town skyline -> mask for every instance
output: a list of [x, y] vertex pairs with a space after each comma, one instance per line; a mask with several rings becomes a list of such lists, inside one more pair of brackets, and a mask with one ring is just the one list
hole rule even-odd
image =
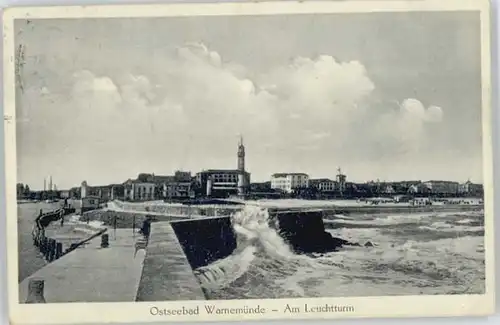
[[[18, 180], [18, 184], [28, 185], [31, 191], [35, 191], [68, 190], [72, 188], [79, 187], [83, 181], [87, 182], [89, 186], [105, 186], [113, 184], [122, 184], [130, 180], [136, 180], [139, 175], [143, 174], [158, 176], [172, 176], [177, 172], [190, 172], [192, 177], [196, 176], [197, 173], [210, 170], [236, 170], [236, 168], [207, 168], [197, 171], [177, 169], [170, 172], [160, 173], [145, 171], [139, 172], [123, 179], [109, 182], [91, 182], [86, 179], [81, 180], [81, 181], [70, 186], [66, 186], [60, 187], [52, 178], [52, 174], [42, 179], [43, 187], [39, 188], [28, 183], [24, 182]], [[286, 174], [305, 173], [309, 178], [309, 180], [327, 179], [335, 181], [340, 169], [340, 173], [347, 176], [347, 182], [350, 183], [365, 184], [373, 182], [386, 183], [411, 182], [418, 181], [424, 182], [431, 181], [445, 181], [456, 182], [461, 184], [469, 181], [478, 184], [482, 184], [484, 183], [470, 178], [464, 179], [445, 179], [441, 178], [401, 179], [389, 179], [373, 178], [362, 180], [363, 179], [350, 178], [348, 173], [343, 168], [337, 168], [335, 173], [330, 176], [320, 176], [312, 175], [306, 172], [300, 171], [277, 171], [269, 174], [268, 179], [251, 179], [251, 184], [260, 183], [271, 182], [271, 179], [274, 174]], [[252, 173], [247, 170], [250, 174]]]
[[[294, 16], [210, 17], [105, 20], [87, 19], [68, 21], [50, 20], [16, 21], [16, 46], [23, 46], [25, 59], [20, 72], [23, 90], [18, 89], [17, 118], [18, 181], [40, 189], [43, 185], [43, 175], [52, 175], [59, 188], [76, 186], [85, 180], [90, 184], [121, 182], [140, 173], [170, 174], [176, 170], [236, 169], [236, 145], [239, 134], [244, 134], [247, 151], [247, 169], [252, 175], [252, 181], [267, 181], [274, 172], [304, 172], [315, 178], [334, 178], [337, 167], [341, 167], [352, 181], [383, 180], [420, 180], [439, 179], [482, 183], [482, 159], [479, 18], [475, 13], [414, 13], [331, 15], [298, 15]], [[235, 23], [239, 28], [226, 28]]]

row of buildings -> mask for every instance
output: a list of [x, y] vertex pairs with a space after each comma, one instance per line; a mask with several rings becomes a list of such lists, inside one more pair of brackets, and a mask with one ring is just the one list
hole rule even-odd
[[178, 171], [168, 176], [144, 173], [140, 174], [134, 179], [129, 179], [122, 183], [112, 184], [101, 186], [93, 186], [84, 181], [79, 186], [66, 191], [61, 191], [59, 196], [75, 198], [97, 197], [103, 200], [112, 200], [116, 199], [130, 201], [167, 200], [179, 200], [199, 198], [217, 198], [233, 196], [248, 197], [286, 197], [327, 198], [340, 197], [347, 198], [381, 196], [391, 196], [400, 194], [418, 196], [483, 196], [483, 188], [481, 184], [475, 184], [469, 181], [462, 183], [437, 180], [419, 181], [386, 182], [374, 181], [363, 183], [348, 182], [347, 177], [339, 167], [335, 179], [322, 178], [318, 179], [311, 179], [307, 173], [276, 173], [272, 175], [269, 181], [261, 183], [251, 183], [251, 174], [245, 170], [245, 147], [241, 138], [237, 152], [237, 169], [214, 169], [204, 170], [195, 174], [187, 171]]
[[362, 196], [383, 195], [408, 194], [417, 196], [422, 195], [451, 196], [469, 195], [470, 196], [483, 196], [483, 185], [474, 183], [467, 181], [462, 183], [451, 181], [438, 180], [418, 181], [385, 182], [375, 181], [364, 183], [359, 183], [347, 182], [347, 176], [341, 173], [340, 168], [335, 180], [325, 178], [321, 179], [310, 179], [308, 175], [304, 173], [280, 173], [272, 175], [268, 188], [290, 194], [310, 189], [318, 194], [334, 196]]
[[237, 169], [214, 169], [204, 170], [193, 175], [188, 171], [176, 171], [173, 175], [163, 176], [152, 174], [140, 173], [136, 179], [130, 179], [120, 184], [112, 184], [101, 186], [92, 186], [83, 181], [80, 187], [73, 188], [63, 193], [63, 196], [80, 198], [91, 197], [98, 197], [104, 200], [110, 200], [117, 199], [129, 201], [166, 200], [177, 200], [190, 199], [202, 197], [214, 197], [243, 196], [250, 192], [250, 174], [245, 169], [245, 148], [242, 137], [238, 145], [237, 158]]

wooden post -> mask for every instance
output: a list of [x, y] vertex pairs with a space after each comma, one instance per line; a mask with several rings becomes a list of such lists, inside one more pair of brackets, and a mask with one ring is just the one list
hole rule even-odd
[[102, 235], [101, 236], [101, 248], [105, 248], [109, 247], [109, 236], [108, 234], [104, 234]]
[[54, 260], [55, 257], [56, 241], [52, 238], [48, 240], [47, 258], [48, 261], [50, 262]]
[[53, 261], [56, 259], [57, 251], [56, 253], [57, 245], [57, 241], [54, 239], [52, 239], [51, 242], [51, 261]]
[[133, 238], [135, 238], [135, 213], [133, 216], [133, 228], [132, 226], [133, 232]]
[[61, 242], [57, 242], [56, 245], [56, 257], [54, 258], [59, 259], [63, 254], [63, 249], [62, 244]]
[[42, 237], [41, 242], [41, 244], [40, 249], [41, 253], [45, 255], [47, 250], [47, 246], [48, 242], [46, 237]]
[[28, 295], [26, 300], [25, 303], [31, 303], [29, 304], [36, 303], [46, 303], [44, 296], [44, 280], [40, 279], [36, 279], [34, 278], [29, 280], [28, 289]]

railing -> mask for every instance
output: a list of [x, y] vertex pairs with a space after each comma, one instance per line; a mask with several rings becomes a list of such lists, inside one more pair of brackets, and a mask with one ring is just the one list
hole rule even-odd
[[121, 212], [129, 212], [152, 215], [190, 218], [225, 216], [229, 216], [233, 213], [242, 209], [241, 205], [233, 206], [235, 205], [191, 205], [156, 203], [157, 204], [151, 203], [148, 204], [144, 203], [133, 203], [118, 201], [112, 201], [107, 203], [107, 209], [109, 210]]
[[63, 251], [63, 244], [45, 235], [45, 228], [51, 223], [55, 221], [60, 220], [68, 213], [74, 212], [74, 208], [69, 206], [45, 213], [41, 210], [39, 216], [35, 220], [32, 230], [33, 245], [38, 248], [41, 254], [42, 254], [46, 261], [51, 262], [58, 259], [75, 247], [71, 247], [65, 251]]

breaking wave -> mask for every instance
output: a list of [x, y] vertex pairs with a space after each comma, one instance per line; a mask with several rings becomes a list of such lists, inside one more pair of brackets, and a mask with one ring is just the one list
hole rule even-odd
[[333, 236], [360, 243], [367, 241], [376, 242], [376, 247], [349, 247], [333, 253], [304, 255], [295, 254], [271, 224], [267, 210], [249, 206], [232, 216], [232, 226], [237, 238], [237, 248], [230, 256], [195, 270], [195, 274], [210, 299], [274, 298], [348, 296], [484, 293], [484, 236], [473, 231], [484, 231], [482, 213], [415, 214], [380, 216], [351, 216], [335, 215], [324, 221], [336, 228], [328, 230]]

